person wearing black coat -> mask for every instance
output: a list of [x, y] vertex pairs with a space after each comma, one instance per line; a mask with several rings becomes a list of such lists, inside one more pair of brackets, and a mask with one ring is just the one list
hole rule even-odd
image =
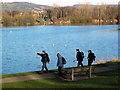
[[88, 66], [92, 66], [90, 65], [94, 62], [92, 61], [95, 61], [95, 57], [94, 52], [93, 54], [91, 50], [88, 50], [88, 58], [87, 56], [88, 60]]
[[78, 50], [80, 49], [76, 49], [77, 54], [76, 57], [78, 62], [77, 66], [78, 68], [80, 64], [83, 68], [82, 60], [83, 62], [83, 57], [80, 51]]
[[48, 63], [49, 65], [50, 60], [48, 54], [44, 51], [42, 51], [42, 54], [34, 52], [36, 53], [34, 54], [40, 55], [42, 57], [41, 62], [43, 63], [41, 72], [43, 72], [44, 68], [45, 68], [48, 73], [48, 69], [46, 64]]

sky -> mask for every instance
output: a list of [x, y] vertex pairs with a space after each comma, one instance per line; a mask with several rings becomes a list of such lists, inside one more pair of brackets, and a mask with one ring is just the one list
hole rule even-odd
[[60, 6], [70, 6], [75, 4], [84, 3], [98, 4], [106, 3], [107, 4], [116, 4], [120, 1], [118, 0], [2, 0], [2, 2], [26, 2], [38, 4], [45, 5], [53, 6], [52, 5], [56, 4]]

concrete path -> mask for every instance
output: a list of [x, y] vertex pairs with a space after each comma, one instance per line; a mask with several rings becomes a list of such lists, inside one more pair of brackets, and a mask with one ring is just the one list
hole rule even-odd
[[112, 66], [107, 66], [99, 67], [95, 67], [95, 70], [91, 72], [93, 73], [102, 72], [115, 70], [119, 70], [120, 69], [120, 65], [114, 65]]
[[[28, 80], [33, 80], [47, 78], [54, 78], [58, 77], [55, 72], [51, 73], [45, 73], [41, 74], [29, 75], [25, 76], [13, 77], [6, 78], [0, 79], [0, 82], [2, 79], [2, 83], [13, 82], [23, 81]], [[100, 67], [96, 67], [94, 71], [92, 71], [92, 73], [101, 72], [107, 71], [116, 70], [120, 69], [120, 65], [118, 66], [119, 65], [114, 65], [114, 66]]]
[[53, 73], [42, 73], [44, 74], [40, 74], [30, 75], [24, 76], [14, 77], [4, 78], [2, 79], [2, 83], [9, 82], [15, 82], [19, 81], [32, 80], [40, 79], [47, 78], [56, 78], [58, 76]]

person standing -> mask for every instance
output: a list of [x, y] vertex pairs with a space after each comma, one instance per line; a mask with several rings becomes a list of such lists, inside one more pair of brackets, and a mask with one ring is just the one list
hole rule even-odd
[[84, 67], [82, 63], [84, 57], [84, 53], [79, 51], [79, 49], [76, 49], [77, 54], [76, 57], [78, 62], [77, 66], [78, 68], [80, 64], [83, 68]]
[[63, 75], [62, 71], [64, 66], [63, 59], [65, 60], [64, 57], [61, 56], [60, 53], [57, 53], [58, 60], [57, 63], [58, 71], [60, 76], [64, 76]]
[[93, 62], [94, 60], [95, 62], [95, 58], [96, 56], [94, 54], [94, 52], [93, 54], [91, 50], [88, 50], [88, 58], [87, 56], [88, 62], [88, 66], [91, 66]]
[[48, 69], [46, 64], [48, 63], [49, 65], [50, 61], [48, 54], [43, 50], [42, 53], [43, 54], [37, 53], [36, 52], [34, 53], [42, 57], [41, 62], [43, 63], [41, 72], [43, 72], [44, 68], [45, 68], [48, 73]]

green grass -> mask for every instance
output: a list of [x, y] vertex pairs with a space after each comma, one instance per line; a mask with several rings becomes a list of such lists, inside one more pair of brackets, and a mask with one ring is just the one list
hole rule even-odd
[[70, 82], [61, 80], [57, 78], [47, 79], [31, 80], [19, 82], [7, 83], [3, 83], [2, 87], [5, 88], [117, 88], [119, 87], [118, 82], [118, 72], [117, 70], [115, 71], [110, 71], [99, 73], [93, 74], [97, 77], [95, 78], [93, 78], [84, 80], [74, 81], [71, 82], [70, 80]]
[[1, 74], [2, 78], [12, 77], [17, 76], [15, 77], [21, 76], [30, 75], [37, 74], [37, 72], [25, 72], [23, 73], [18, 73], [10, 74], [2, 75]]
[[[18, 73], [10, 74], [0, 75], [0, 78], [2, 75], [2, 79], [3, 78], [16, 77], [29, 75], [33, 75], [38, 74], [38, 71], [33, 71], [35, 72], [30, 72]], [[51, 70], [48, 72], [54, 72], [58, 70], [56, 69], [55, 70]]]

